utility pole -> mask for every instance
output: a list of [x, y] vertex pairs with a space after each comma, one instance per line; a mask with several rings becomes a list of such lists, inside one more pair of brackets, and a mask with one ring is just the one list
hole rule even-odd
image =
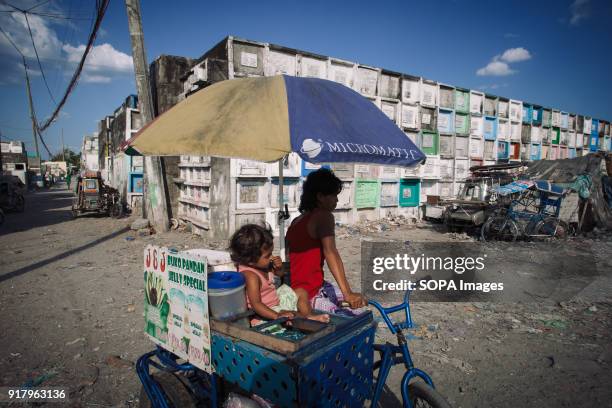
[[[0, 175], [4, 174], [3, 173], [3, 169], [2, 156], [1, 146], [0, 149]], [[2, 137], [2, 133], [0, 130], [0, 147], [1, 145]]]
[[66, 160], [65, 157], [65, 153], [64, 140], [63, 127], [61, 130], [61, 136], [62, 154], [62, 159], [65, 163]]
[[36, 155], [40, 161], [40, 157], [39, 148], [37, 137], [37, 128], [36, 119], [34, 115], [33, 104], [30, 85], [29, 76], [27, 72], [27, 66], [26, 61], [24, 56], [22, 56], [25, 71], [26, 81], [26, 87], [28, 98], [30, 115], [32, 123], [32, 127], [33, 135], [35, 145]]
[[[132, 47], [133, 60], [140, 112], [143, 118], [143, 127], [154, 119], [154, 112], [148, 73], [144, 43], [144, 38], [139, 0], [125, 0]], [[160, 156], [144, 156], [144, 179], [143, 212], [157, 231], [169, 231], [169, 221], [166, 197], [166, 189], [165, 180], [163, 176], [161, 160]]]

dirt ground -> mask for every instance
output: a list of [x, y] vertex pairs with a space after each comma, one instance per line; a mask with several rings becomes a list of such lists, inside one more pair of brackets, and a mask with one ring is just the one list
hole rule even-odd
[[[61, 184], [57, 189], [28, 194], [25, 214], [7, 214], [7, 220], [0, 228], [0, 307], [3, 317], [0, 327], [0, 386], [20, 386], [32, 381], [46, 387], [63, 387], [69, 392], [71, 406], [96, 407], [130, 407], [138, 404], [140, 385], [133, 366], [138, 357], [153, 347], [143, 333], [142, 252], [146, 244], [164, 245], [182, 249], [205, 247], [219, 249], [225, 247], [225, 242], [209, 242], [188, 233], [172, 232], [142, 237], [129, 229], [132, 218], [114, 219], [87, 215], [73, 220], [69, 210], [71, 195]], [[579, 249], [587, 247], [597, 256], [597, 267], [601, 276], [568, 302], [484, 303], [415, 303], [412, 316], [418, 325], [410, 344], [415, 364], [431, 375], [438, 389], [454, 407], [609, 407], [612, 400], [612, 266], [612, 240], [608, 235], [573, 240], [563, 244]], [[421, 241], [460, 242], [474, 240], [464, 234], [447, 234], [434, 224], [392, 226], [385, 230], [357, 231], [339, 227], [337, 240], [352, 286], [358, 290], [360, 283], [360, 242], [361, 238]], [[391, 389], [398, 397], [402, 371], [396, 367], [387, 381]], [[378, 340], [393, 340], [389, 332], [379, 325]], [[506, 273], [516, 273], [509, 262]], [[396, 405], [391, 397], [383, 406]]]

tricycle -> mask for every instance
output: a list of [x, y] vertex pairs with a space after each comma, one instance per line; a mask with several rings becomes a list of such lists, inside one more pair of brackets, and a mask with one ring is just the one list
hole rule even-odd
[[94, 212], [118, 218], [123, 214], [123, 203], [121, 202], [120, 195], [118, 190], [105, 184], [99, 172], [85, 172], [79, 175], [75, 184], [75, 191], [76, 197], [73, 198], [72, 209], [72, 213], [75, 218], [81, 214], [87, 212]]
[[[352, 317], [332, 313], [330, 324], [295, 319], [293, 326], [301, 326], [308, 335], [299, 339], [270, 341], [262, 336], [272, 327], [284, 324], [286, 319], [275, 320], [249, 329], [241, 329], [229, 322], [211, 320], [212, 338], [212, 357], [216, 373], [210, 375], [185, 362], [181, 362], [176, 356], [160, 347], [140, 357], [137, 363], [137, 373], [142, 383], [140, 407], [173, 407], [220, 406], [231, 390], [275, 406], [318, 406], [333, 407], [378, 406], [390, 370], [394, 365], [403, 364], [405, 369], [401, 383], [401, 393], [404, 407], [451, 407], [436, 389], [429, 375], [414, 366], [408, 346], [405, 330], [414, 327], [409, 304], [409, 292], [406, 292], [403, 303], [390, 307], [384, 307], [373, 299], [368, 303], [378, 311], [390, 332], [396, 336], [397, 344], [375, 344], [376, 325], [371, 311]], [[396, 313], [404, 314], [401, 322], [394, 321], [390, 316]], [[375, 362], [374, 353], [379, 356]]]
[[520, 238], [537, 241], [544, 241], [556, 238], [565, 240], [572, 232], [570, 226], [559, 217], [562, 202], [567, 193], [566, 189], [542, 180], [536, 181], [524, 180], [511, 183], [498, 189], [498, 193], [502, 195], [516, 195], [508, 207], [498, 207], [482, 226], [481, 233], [481, 241], [488, 241], [496, 240], [505, 241], [515, 241]]

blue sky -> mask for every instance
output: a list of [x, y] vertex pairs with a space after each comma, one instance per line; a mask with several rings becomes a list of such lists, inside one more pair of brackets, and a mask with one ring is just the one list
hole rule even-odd
[[[591, 0], [547, 1], [386, 1], [377, 2], [345, 1], [232, 1], [231, 7], [217, 2], [177, 1], [147, 0], [142, 2], [145, 43], [149, 61], [162, 54], [198, 57], [227, 35], [268, 42], [419, 76], [457, 86], [474, 89], [612, 121], [612, 2]], [[81, 81], [65, 106], [59, 119], [43, 135], [53, 153], [60, 150], [60, 134], [63, 128], [65, 144], [75, 150], [79, 150], [82, 137], [96, 131], [97, 121], [112, 113], [135, 88], [131, 63], [131, 51], [124, 1], [112, 0]], [[29, 20], [47, 81], [56, 100], [61, 97], [87, 39], [94, 0], [52, 0], [36, 10], [42, 13], [75, 17], [79, 20], [55, 19], [31, 15]], [[0, 130], [5, 138], [25, 141], [28, 149], [33, 150], [32, 135], [20, 56], [0, 32]], [[27, 57], [33, 84], [35, 109], [40, 120], [50, 115], [54, 107], [40, 74], [23, 17], [16, 13], [0, 12], [0, 25]], [[40, 0], [2, 0], [0, 10], [11, 10], [7, 3], [23, 8], [38, 4]]]

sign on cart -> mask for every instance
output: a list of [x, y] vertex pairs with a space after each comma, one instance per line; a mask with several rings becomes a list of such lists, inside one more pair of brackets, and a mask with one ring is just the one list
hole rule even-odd
[[192, 254], [171, 252], [166, 248], [148, 246], [145, 250], [145, 306], [146, 332], [153, 341], [181, 358], [185, 359], [195, 366], [212, 374], [211, 351], [211, 340], [208, 309], [207, 258]]

